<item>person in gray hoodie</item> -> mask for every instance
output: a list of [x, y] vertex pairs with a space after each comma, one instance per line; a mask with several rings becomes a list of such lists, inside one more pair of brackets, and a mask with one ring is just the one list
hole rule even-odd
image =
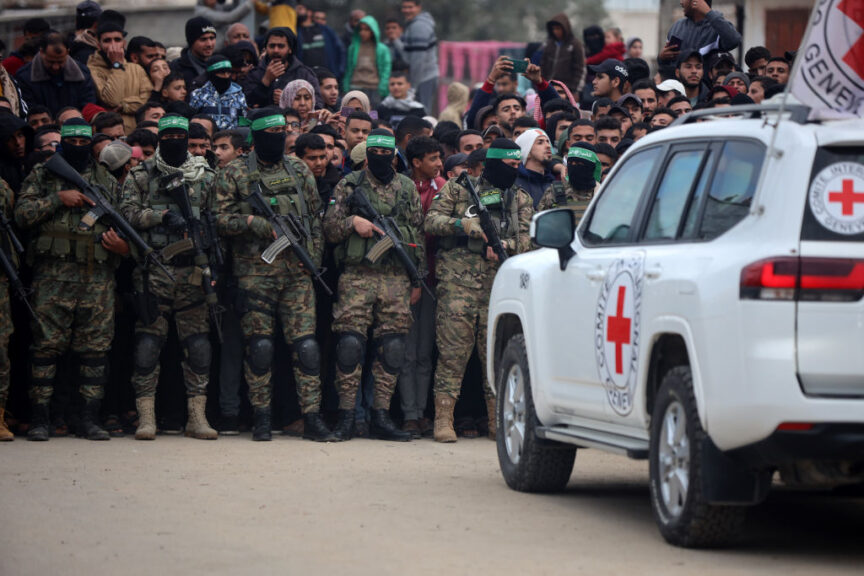
[[429, 111], [434, 111], [438, 84], [438, 67], [437, 40], [435, 32], [435, 21], [429, 13], [422, 10], [421, 0], [401, 0], [401, 12], [406, 21], [402, 42], [409, 67], [411, 85], [415, 87], [417, 100]]
[[667, 42], [657, 58], [661, 64], [668, 64], [677, 61], [680, 56], [696, 50], [704, 55], [713, 50], [719, 50], [723, 52], [729, 52], [736, 48], [741, 42], [741, 34], [735, 29], [734, 25], [726, 20], [720, 12], [712, 9], [712, 0], [680, 0], [680, 4], [684, 12], [684, 17], [673, 24], [667, 36]]

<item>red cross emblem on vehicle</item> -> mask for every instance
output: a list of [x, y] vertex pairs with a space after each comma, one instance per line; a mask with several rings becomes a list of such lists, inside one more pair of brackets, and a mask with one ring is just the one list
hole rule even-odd
[[835, 191], [829, 192], [829, 196], [828, 201], [834, 203], [842, 203], [842, 216], [853, 216], [855, 211], [855, 204], [860, 203], [864, 203], [864, 192], [854, 192], [854, 180], [845, 178], [842, 182], [842, 191]]
[[624, 308], [626, 293], [626, 286], [619, 286], [618, 289], [616, 309], [616, 315], [607, 317], [607, 342], [615, 344], [615, 370], [616, 374], [623, 374], [623, 345], [631, 343], [631, 319], [624, 316]]

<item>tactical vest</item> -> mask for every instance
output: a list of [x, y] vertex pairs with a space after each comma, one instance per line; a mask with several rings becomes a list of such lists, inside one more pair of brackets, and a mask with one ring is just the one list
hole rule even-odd
[[[79, 223], [89, 208], [85, 207], [71, 207], [61, 206], [54, 213], [51, 218], [41, 223], [35, 241], [30, 244], [28, 254], [28, 263], [32, 264], [39, 259], [58, 259], [87, 266], [91, 274], [95, 264], [105, 264], [116, 259], [101, 244], [100, 235], [109, 229], [101, 220], [88, 230], [79, 229]], [[115, 192], [116, 183], [104, 169], [91, 164], [82, 175], [84, 179], [105, 188], [113, 199]], [[74, 189], [72, 184], [42, 169], [41, 183], [44, 194], [49, 197], [65, 189]]]
[[[352, 194], [356, 188], [363, 191], [373, 207], [381, 216], [393, 218], [405, 244], [417, 244], [417, 236], [409, 220], [412, 181], [406, 177], [397, 173], [390, 185], [395, 187], [397, 202], [392, 206], [382, 201], [367, 175], [365, 169], [346, 176], [346, 186]], [[390, 251], [374, 265], [363, 259], [369, 251], [379, 241], [378, 237], [363, 238], [353, 231], [348, 239], [334, 248], [334, 257], [337, 265], [341, 266], [345, 264], [356, 265], [361, 263], [378, 268], [402, 267]], [[422, 257], [422, 249], [414, 248], [406, 245], [405, 250], [413, 257], [415, 265], [419, 265]], [[354, 209], [349, 209], [349, 214], [355, 214]]]
[[[148, 198], [146, 203], [155, 213], [161, 213], [167, 210], [171, 210], [178, 214], [182, 214], [180, 207], [165, 190], [160, 189], [159, 184], [162, 173], [156, 167], [154, 159], [146, 160], [144, 164], [147, 177]], [[182, 233], [172, 232], [160, 224], [141, 232], [145, 239], [151, 247], [158, 250], [185, 238]], [[205, 193], [203, 181], [192, 184], [186, 183], [186, 188], [194, 218], [200, 219], [201, 205]]]
[[553, 208], [559, 208], [566, 207], [571, 209], [576, 214], [576, 225], [580, 223], [594, 194], [579, 194], [571, 190], [569, 194], [563, 183], [557, 181], [552, 184], [553, 190]]
[[[302, 188], [303, 179], [289, 159], [284, 157], [283, 164], [273, 171], [260, 172], [254, 151], [247, 156], [246, 187], [248, 191], [246, 196], [241, 192], [238, 204], [241, 214], [248, 215], [255, 214], [250, 204], [245, 200], [252, 190], [256, 178], [260, 184], [261, 194], [269, 203], [275, 214], [295, 217], [301, 222], [305, 237], [305, 248], [311, 254], [314, 250], [311, 232], [312, 220]], [[260, 258], [262, 251], [273, 241], [260, 239], [249, 234], [242, 236], [242, 246], [235, 244], [239, 251], [235, 251], [235, 256]], [[243, 181], [239, 185], [243, 188]]]
[[[489, 211], [493, 221], [499, 233], [501, 240], [518, 239], [518, 227], [519, 223], [518, 204], [516, 197], [518, 190], [515, 186], [503, 192], [493, 187], [487, 182], [481, 179], [475, 184], [480, 200]], [[445, 236], [438, 239], [438, 247], [444, 250], [451, 250], [455, 248], [465, 246], [471, 253], [486, 255], [485, 243], [482, 238], [469, 238], [457, 236]], [[454, 211], [450, 214], [450, 218], [463, 219], [467, 218], [466, 212], [473, 203], [467, 190], [451, 181], [451, 186], [458, 186], [459, 192], [458, 200], [454, 204]]]

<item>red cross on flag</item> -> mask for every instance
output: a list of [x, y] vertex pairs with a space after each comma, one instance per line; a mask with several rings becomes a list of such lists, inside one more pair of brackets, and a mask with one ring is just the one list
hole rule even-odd
[[790, 83], [790, 92], [798, 101], [811, 107], [811, 119], [861, 117], [864, 112], [864, 0], [817, 0], [810, 19], [804, 40], [797, 55], [795, 68]]

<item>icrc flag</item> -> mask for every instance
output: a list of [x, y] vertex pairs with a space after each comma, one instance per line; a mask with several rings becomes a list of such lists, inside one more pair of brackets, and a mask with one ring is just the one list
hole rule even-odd
[[790, 92], [798, 101], [811, 107], [811, 119], [843, 118], [864, 115], [864, 0], [817, 0], [810, 19], [801, 47], [796, 58], [796, 63], [790, 83]]

